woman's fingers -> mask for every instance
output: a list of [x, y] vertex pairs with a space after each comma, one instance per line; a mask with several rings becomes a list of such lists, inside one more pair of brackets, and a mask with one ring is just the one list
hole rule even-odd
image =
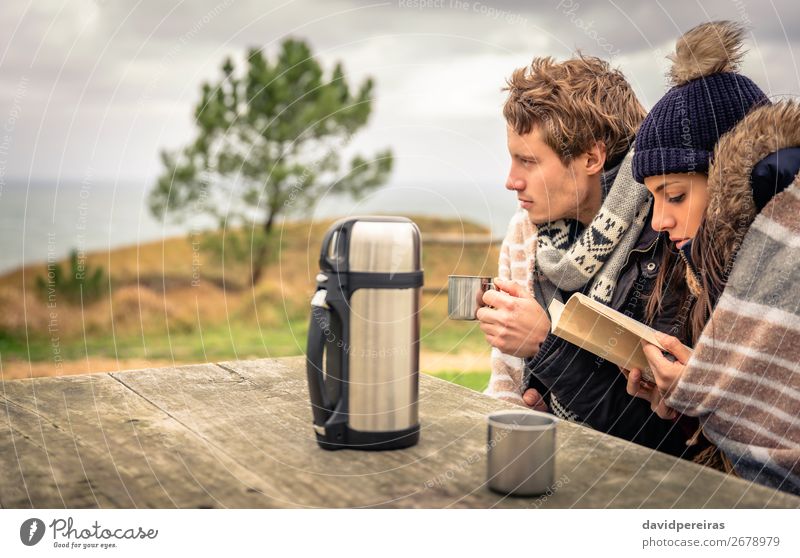
[[637, 379], [638, 374], [638, 369], [633, 369], [628, 372], [626, 389], [628, 394], [632, 396], [637, 396], [639, 392], [639, 382]]
[[672, 361], [665, 357], [661, 348], [646, 342], [642, 341], [643, 350], [655, 377], [657, 388], [667, 394], [671, 392], [677, 382], [685, 371], [686, 365], [681, 363], [679, 360]]
[[651, 410], [658, 416], [663, 419], [672, 420], [677, 416], [677, 412], [664, 404], [661, 394], [654, 385], [649, 382], [642, 380], [642, 373], [640, 369], [634, 368], [627, 370], [620, 368], [623, 374], [627, 374], [626, 390], [629, 395], [643, 399], [650, 402]]
[[663, 353], [661, 348], [646, 341], [642, 340], [642, 346], [644, 354], [648, 361], [652, 369], [660, 369], [672, 363]]
[[628, 372], [626, 390], [629, 395], [641, 398], [650, 401], [653, 390], [646, 382], [642, 382], [641, 377], [641, 372], [638, 368], [633, 368]]
[[651, 403], [651, 408], [660, 418], [670, 420], [674, 419], [677, 415], [677, 412], [673, 409], [665, 405], [661, 399], [656, 403]]
[[675, 357], [680, 364], [684, 364], [688, 361], [692, 354], [676, 337], [661, 333], [662, 332], [656, 332], [656, 337], [663, 347], [671, 354]]

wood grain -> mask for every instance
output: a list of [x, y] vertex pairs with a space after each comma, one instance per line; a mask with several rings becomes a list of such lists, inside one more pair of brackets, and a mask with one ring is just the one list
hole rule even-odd
[[243, 361], [54, 378], [6, 381], [0, 385], [0, 408], [6, 417], [0, 425], [0, 506], [5, 507], [193, 508], [198, 507], [392, 507], [457, 508], [518, 507], [543, 508], [596, 507], [657, 508], [800, 507], [800, 499], [731, 477], [571, 423], [559, 423], [555, 489], [539, 498], [506, 497], [489, 491], [485, 485], [486, 413], [513, 406], [423, 374], [420, 387], [421, 443], [411, 448], [391, 452], [323, 451], [313, 437], [303, 358]]

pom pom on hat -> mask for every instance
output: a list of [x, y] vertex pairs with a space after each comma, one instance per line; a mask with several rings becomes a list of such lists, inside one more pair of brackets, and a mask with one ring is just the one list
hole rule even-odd
[[744, 26], [730, 21], [719, 21], [698, 25], [679, 38], [676, 44], [676, 51], [667, 58], [673, 62], [669, 73], [672, 83], [677, 86], [685, 84], [697, 78], [723, 72], [736, 72], [745, 53], [742, 49], [745, 32]]

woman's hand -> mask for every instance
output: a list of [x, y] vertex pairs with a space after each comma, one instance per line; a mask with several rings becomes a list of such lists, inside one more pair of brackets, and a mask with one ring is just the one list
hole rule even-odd
[[663, 397], [668, 396], [684, 372], [688, 361], [692, 353], [675, 337], [657, 332], [656, 335], [658, 340], [667, 352], [675, 358], [673, 360], [664, 355], [661, 348], [642, 340], [643, 351], [656, 380], [656, 384]]
[[676, 411], [665, 404], [661, 395], [656, 386], [649, 382], [642, 380], [640, 369], [636, 368], [629, 370], [619, 368], [627, 380], [627, 393], [632, 396], [640, 398], [650, 402], [652, 411], [657, 414], [660, 418], [669, 420], [674, 419], [677, 415]]

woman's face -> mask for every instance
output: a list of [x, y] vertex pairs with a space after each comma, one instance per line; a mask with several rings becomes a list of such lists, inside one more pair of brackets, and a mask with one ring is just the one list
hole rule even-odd
[[708, 204], [707, 175], [699, 173], [683, 173], [652, 176], [645, 178], [645, 185], [654, 197], [652, 226], [655, 230], [668, 233], [671, 241], [675, 243], [677, 248], [681, 248], [685, 243], [696, 235]]

